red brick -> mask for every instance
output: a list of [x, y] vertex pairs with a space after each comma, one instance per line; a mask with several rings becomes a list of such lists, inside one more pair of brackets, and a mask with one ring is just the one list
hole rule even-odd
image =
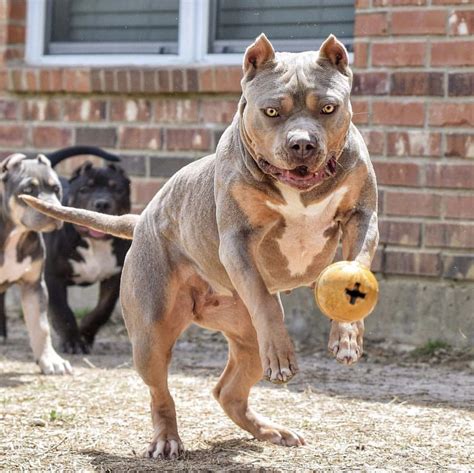
[[387, 133], [387, 154], [394, 156], [439, 156], [441, 151], [441, 133], [432, 133], [422, 130], [411, 130], [404, 132], [391, 132]]
[[373, 162], [378, 184], [385, 185], [418, 186], [420, 183], [420, 169], [418, 164], [412, 163], [404, 163], [382, 162], [377, 161]]
[[370, 6], [370, 0], [356, 0], [355, 2], [355, 6], [356, 10], [360, 9], [369, 8]]
[[424, 122], [424, 104], [417, 102], [392, 102], [385, 101], [381, 102], [374, 102], [372, 105], [372, 123], [375, 124], [393, 125], [408, 126], [422, 126]]
[[137, 149], [156, 150], [161, 147], [161, 130], [156, 128], [119, 127], [119, 147], [127, 149]]
[[75, 145], [87, 145], [106, 148], [112, 148], [116, 146], [117, 138], [117, 132], [116, 128], [112, 127], [98, 127], [84, 126], [76, 129], [76, 136]]
[[210, 150], [211, 146], [211, 136], [209, 130], [205, 129], [167, 129], [164, 131], [165, 137], [166, 149], [171, 150]]
[[202, 68], [198, 70], [199, 82], [199, 90], [202, 92], [213, 92], [216, 90], [214, 72], [214, 68]]
[[147, 93], [156, 93], [158, 90], [158, 76], [157, 71], [151, 70], [144, 70], [143, 73], [143, 91]]
[[360, 130], [364, 140], [370, 153], [370, 154], [379, 155], [383, 154], [384, 148], [385, 139], [385, 135], [383, 132], [370, 130]]
[[385, 191], [385, 200], [384, 213], [388, 215], [412, 216], [425, 217], [435, 217], [440, 215], [440, 196], [431, 193], [405, 192]]
[[369, 121], [369, 105], [367, 100], [362, 100], [352, 99], [351, 102], [353, 115], [352, 120], [354, 124], [367, 124]]
[[198, 122], [199, 113], [198, 110], [198, 103], [197, 99], [159, 99], [153, 102], [153, 109], [154, 121], [160, 123], [194, 123]]
[[24, 71], [24, 77], [26, 81], [26, 87], [27, 91], [38, 91], [39, 89], [39, 70], [35, 69], [36, 70], [30, 70], [28, 69]]
[[383, 72], [359, 72], [354, 75], [352, 91], [353, 95], [384, 95], [388, 94], [389, 88], [389, 83], [388, 74]]
[[391, 95], [397, 95], [406, 96], [411, 95], [420, 96], [424, 95], [431, 96], [444, 96], [444, 73], [436, 72], [396, 72], [391, 75], [390, 92]]
[[464, 158], [474, 158], [474, 134], [452, 133], [446, 135], [446, 147], [444, 155], [446, 156]]
[[47, 120], [59, 120], [61, 117], [61, 105], [59, 101], [52, 99], [43, 98], [41, 99], [34, 99], [26, 100], [23, 104], [23, 108], [24, 118], [28, 120], [42, 121]]
[[433, 223], [427, 222], [425, 225], [424, 238], [425, 246], [430, 247], [459, 248], [474, 248], [474, 224], [461, 224], [439, 223]]
[[392, 221], [383, 220], [379, 221], [380, 243], [385, 244], [393, 244], [407, 246], [419, 246], [421, 239], [421, 224], [413, 221]]
[[162, 92], [168, 92], [172, 90], [170, 76], [170, 71], [167, 69], [157, 71], [158, 73], [158, 77], [159, 91]]
[[450, 14], [448, 21], [449, 35], [462, 36], [470, 35], [474, 34], [474, 10], [456, 10]]
[[432, 4], [435, 5], [449, 5], [462, 4], [464, 5], [469, 4], [470, 0], [432, 0]]
[[131, 99], [121, 98], [112, 100], [110, 104], [110, 121], [145, 122], [150, 121], [151, 115], [151, 104], [149, 100], [141, 99]]
[[185, 80], [182, 69], [175, 69], [170, 71], [171, 75], [172, 91], [175, 92], [181, 92], [185, 91]]
[[389, 7], [406, 6], [410, 5], [411, 6], [421, 6], [426, 4], [426, 0], [373, 0], [373, 4], [375, 7], [380, 6], [384, 7], [388, 6]]
[[20, 125], [0, 125], [0, 142], [3, 147], [21, 147], [25, 145], [26, 131], [24, 127]]
[[220, 92], [240, 92], [241, 88], [240, 83], [242, 75], [242, 71], [241, 67], [231, 66], [233, 67], [217, 67], [215, 70], [215, 80], [216, 90]]
[[388, 32], [387, 13], [360, 13], [355, 15], [355, 20], [354, 33], [356, 37], [369, 36], [375, 36], [386, 35]]
[[0, 99], [0, 120], [14, 120], [18, 118], [18, 111], [19, 109], [17, 100]]
[[143, 206], [148, 204], [162, 186], [165, 180], [159, 179], [146, 179], [148, 180], [134, 178], [136, 179], [132, 179], [132, 199], [135, 205], [141, 205]]
[[387, 274], [399, 274], [423, 276], [439, 276], [441, 269], [440, 258], [438, 254], [417, 251], [415, 252], [407, 252], [387, 250], [385, 252], [385, 262], [384, 269]]
[[428, 164], [426, 167], [426, 187], [447, 188], [459, 188], [474, 189], [474, 164]]
[[199, 83], [198, 72], [195, 68], [191, 68], [184, 71], [186, 78], [186, 90], [189, 92], [197, 92], [199, 89]]
[[11, 24], [7, 26], [7, 41], [9, 44], [24, 43], [25, 41], [25, 27], [22, 25], [13, 25]]
[[472, 52], [474, 49], [474, 41], [458, 41], [454, 42], [435, 42], [431, 44], [431, 66], [465, 66], [474, 65], [474, 55]]
[[102, 100], [90, 99], [67, 99], [64, 104], [64, 121], [91, 122], [96, 122], [105, 120], [106, 116], [106, 102]]
[[126, 93], [130, 92], [129, 81], [129, 71], [128, 69], [126, 70], [115, 70], [115, 75], [116, 79], [115, 84], [115, 89], [113, 89], [117, 92]]
[[13, 0], [9, 2], [9, 9], [8, 16], [10, 20], [21, 21], [26, 19], [26, 0]]
[[444, 102], [442, 103], [434, 103], [430, 104], [428, 118], [430, 126], [474, 126], [474, 103], [448, 103]]
[[446, 30], [446, 11], [440, 10], [434, 10], [424, 9], [422, 10], [398, 11], [392, 11], [391, 22], [391, 33], [394, 35], [421, 35], [425, 34], [429, 35], [440, 34], [444, 34]]
[[142, 70], [132, 69], [128, 71], [129, 77], [129, 92], [134, 93], [139, 93], [143, 91], [142, 77]]
[[397, 42], [393, 43], [372, 43], [372, 66], [391, 66], [395, 67], [412, 66], [417, 66], [424, 65], [427, 52], [427, 47], [426, 43], [416, 42]]
[[471, 254], [442, 254], [443, 272], [443, 276], [447, 278], [458, 280], [474, 280], [474, 257], [471, 252]]
[[67, 92], [73, 92], [86, 93], [92, 91], [91, 80], [91, 71], [88, 69], [63, 69], [63, 90]]
[[[367, 67], [368, 49], [368, 43], [355, 42], [354, 47], [354, 61], [353, 66], [356, 68], [363, 68]], [[357, 38], [354, 39], [357, 41]]]
[[202, 100], [200, 103], [200, 121], [207, 123], [222, 123], [227, 124], [231, 123], [234, 116], [237, 111], [238, 99], [234, 100]]
[[453, 219], [474, 219], [474, 195], [442, 195], [442, 216]]
[[69, 146], [72, 144], [72, 130], [65, 128], [61, 128], [46, 126], [39, 126], [34, 128], [33, 127], [32, 138], [32, 143], [35, 147], [40, 148], [57, 148]]
[[474, 89], [474, 73], [470, 72], [471, 73], [453, 73], [448, 75], [448, 96], [469, 96], [473, 95]]

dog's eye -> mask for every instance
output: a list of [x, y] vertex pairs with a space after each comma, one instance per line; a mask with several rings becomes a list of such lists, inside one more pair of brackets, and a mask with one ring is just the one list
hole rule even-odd
[[56, 194], [59, 195], [60, 191], [60, 187], [57, 185], [56, 185], [52, 187], [52, 191]]
[[336, 107], [335, 106], [331, 104], [327, 104], [321, 109], [321, 113], [326, 114], [330, 114], [334, 112]]
[[33, 186], [28, 186], [23, 188], [22, 193], [27, 194], [31, 194], [33, 191]]
[[279, 115], [279, 113], [277, 109], [271, 107], [267, 107], [269, 108], [264, 109], [264, 113], [269, 117], [273, 118], [274, 117], [278, 117]]

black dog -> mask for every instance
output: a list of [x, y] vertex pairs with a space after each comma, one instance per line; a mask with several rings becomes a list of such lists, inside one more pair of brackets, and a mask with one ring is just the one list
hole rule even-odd
[[[69, 353], [88, 352], [100, 327], [107, 322], [116, 304], [119, 294], [121, 270], [130, 242], [82, 227], [67, 223], [62, 229], [45, 235], [47, 254], [45, 278], [50, 296], [49, 303], [49, 311], [53, 326], [60, 337], [62, 350]], [[63, 205], [97, 211], [113, 215], [121, 215], [130, 211], [130, 181], [121, 168], [114, 164], [110, 164], [104, 167], [94, 167], [91, 162], [86, 162], [75, 171], [69, 181], [63, 183], [64, 192]], [[95, 308], [83, 318], [79, 327], [73, 312], [69, 306], [67, 296], [67, 287], [74, 285], [87, 286], [100, 281], [100, 293], [98, 302]], [[57, 160], [52, 159], [53, 167]]]

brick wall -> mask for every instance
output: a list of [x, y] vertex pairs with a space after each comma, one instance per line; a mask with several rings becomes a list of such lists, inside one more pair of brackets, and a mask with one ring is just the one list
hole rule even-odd
[[[375, 264], [376, 269], [388, 275], [424, 276], [434, 279], [474, 279], [474, 201], [473, 197], [474, 119], [473, 79], [474, 75], [474, 6], [463, 0], [357, 0], [356, 5], [353, 105], [355, 122], [362, 131], [373, 157], [380, 188], [381, 243]], [[214, 150], [219, 137], [234, 114], [240, 90], [240, 67], [216, 67], [143, 69], [131, 68], [41, 68], [24, 65], [25, 0], [0, 0], [0, 158], [14, 151], [46, 151], [73, 144], [94, 144], [122, 154], [124, 166], [132, 177], [134, 209], [140, 211], [166, 179], [181, 166]], [[78, 162], [72, 159], [59, 170], [67, 174]]]

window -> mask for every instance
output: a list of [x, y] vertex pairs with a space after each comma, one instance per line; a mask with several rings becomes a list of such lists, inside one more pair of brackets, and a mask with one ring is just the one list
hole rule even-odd
[[330, 33], [335, 33], [351, 52], [354, 20], [354, 0], [28, 0], [27, 33], [27, 61], [34, 64], [94, 65], [143, 65], [207, 63], [240, 64], [242, 52], [263, 30], [271, 40], [277, 50], [300, 51], [317, 48]]

